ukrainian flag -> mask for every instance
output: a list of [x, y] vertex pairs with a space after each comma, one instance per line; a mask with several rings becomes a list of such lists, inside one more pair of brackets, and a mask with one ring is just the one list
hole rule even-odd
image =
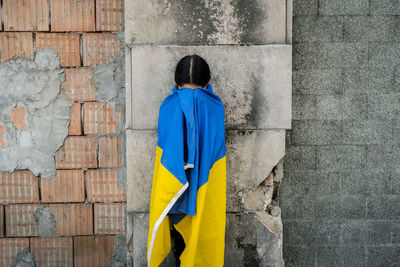
[[180, 258], [182, 267], [223, 266], [224, 262], [226, 210], [226, 154], [224, 128], [224, 108], [220, 98], [213, 91], [212, 85], [208, 84], [206, 88], [198, 88], [194, 89], [173, 87], [171, 94], [165, 99], [160, 107], [158, 123], [158, 138], [150, 204], [148, 245], [147, 243], [147, 258], [148, 266], [159, 266], [171, 250], [171, 238], [170, 231], [173, 224], [183, 237], [186, 246]]

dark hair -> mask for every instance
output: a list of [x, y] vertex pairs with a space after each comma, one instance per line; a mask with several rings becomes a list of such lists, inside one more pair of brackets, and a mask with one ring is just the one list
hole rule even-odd
[[196, 84], [205, 87], [210, 79], [210, 71], [209, 66], [205, 60], [200, 56], [196, 54], [191, 54], [193, 55], [188, 55], [182, 58], [178, 63], [176, 67], [175, 74], [175, 83], [180, 86], [186, 83]]

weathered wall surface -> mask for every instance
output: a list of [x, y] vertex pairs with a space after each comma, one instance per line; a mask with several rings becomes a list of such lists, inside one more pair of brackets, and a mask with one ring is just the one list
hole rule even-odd
[[0, 266], [127, 266], [126, 234], [125, 101], [125, 56], [123, 22], [123, 0], [17, 0], [2, 0], [0, 6], [1, 10], [0, 39], [0, 230]]
[[[278, 202], [278, 188], [283, 175], [283, 162], [285, 143], [285, 131], [291, 127], [291, 1], [222, 1], [126, 1], [125, 19], [127, 44], [130, 48], [126, 58], [127, 86], [127, 110], [128, 240], [129, 259], [134, 266], [146, 266], [146, 257], [149, 205], [154, 166], [158, 111], [162, 100], [170, 93], [174, 84], [173, 75], [177, 61], [185, 55], [195, 53], [205, 58], [211, 69], [211, 82], [216, 92], [221, 98], [225, 106], [227, 155], [227, 213], [225, 266], [283, 266], [282, 247], [282, 227]], [[162, 266], [175, 266], [172, 252]]]
[[33, 61], [23, 57], [5, 62], [0, 65], [1, 100], [0, 105], [0, 129], [1, 127], [0, 171], [7, 171], [12, 172], [16, 169], [29, 169], [36, 175], [40, 174], [44, 178], [50, 178], [56, 174], [55, 163], [53, 155], [62, 145], [68, 133], [68, 126], [70, 122], [70, 107], [74, 104], [61, 92], [60, 83], [65, 80], [64, 70], [60, 66], [60, 61], [55, 51], [50, 49], [42, 49], [37, 52]]
[[287, 266], [398, 266], [400, 251], [400, 172], [400, 145], [399, 141], [400, 89], [399, 79], [400, 49], [399, 26], [400, 2], [387, 0], [362, 0], [350, 1], [328, 0], [295, 0], [293, 23], [293, 114], [292, 129], [288, 132], [286, 149], [287, 157], [284, 163], [284, 176], [281, 192], [282, 215], [284, 230], [284, 258]]

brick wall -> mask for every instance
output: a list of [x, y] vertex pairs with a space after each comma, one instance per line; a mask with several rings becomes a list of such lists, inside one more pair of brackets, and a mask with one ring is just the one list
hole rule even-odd
[[286, 266], [398, 266], [400, 251], [400, 171], [399, 167], [400, 153], [399, 125], [400, 105], [399, 67], [400, 61], [400, 2], [388, 0], [355, 0], [351, 1], [333, 0], [294, 0], [293, 32], [293, 117], [292, 128], [287, 135], [285, 170], [281, 194], [282, 216], [284, 228], [284, 254]]
[[[74, 103], [70, 110], [71, 121], [68, 130], [69, 134], [56, 156], [57, 175], [52, 179], [37, 177], [27, 170], [17, 170], [12, 173], [0, 171], [0, 266], [10, 266], [15, 262], [16, 254], [26, 248], [33, 253], [37, 266], [110, 266], [118, 235], [125, 235], [126, 197], [125, 187], [117, 183], [118, 172], [123, 168], [123, 138], [117, 130], [123, 119], [121, 107], [112, 108], [109, 103], [97, 102], [96, 89], [91, 80], [94, 67], [106, 63], [122, 49], [122, 44], [117, 35], [123, 28], [123, 0], [3, 0], [0, 39], [1, 62], [23, 55], [31, 60], [39, 48], [53, 48], [58, 53], [66, 78], [62, 85], [62, 90]], [[56, 221], [55, 236], [42, 236], [35, 218], [35, 211], [48, 206]], [[19, 114], [14, 114], [17, 122]], [[14, 123], [23, 128], [23, 124]]]

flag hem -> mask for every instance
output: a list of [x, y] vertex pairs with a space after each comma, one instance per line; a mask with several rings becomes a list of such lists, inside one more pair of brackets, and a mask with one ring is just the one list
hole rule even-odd
[[183, 193], [187, 188], [189, 185], [189, 183], [187, 181], [185, 184], [171, 200], [162, 213], [156, 222], [153, 227], [151, 239], [148, 256], [147, 262], [148, 262], [147, 266], [150, 266], [150, 262], [152, 250], [154, 243], [155, 238], [158, 228], [169, 211], [175, 203], [177, 200]]

